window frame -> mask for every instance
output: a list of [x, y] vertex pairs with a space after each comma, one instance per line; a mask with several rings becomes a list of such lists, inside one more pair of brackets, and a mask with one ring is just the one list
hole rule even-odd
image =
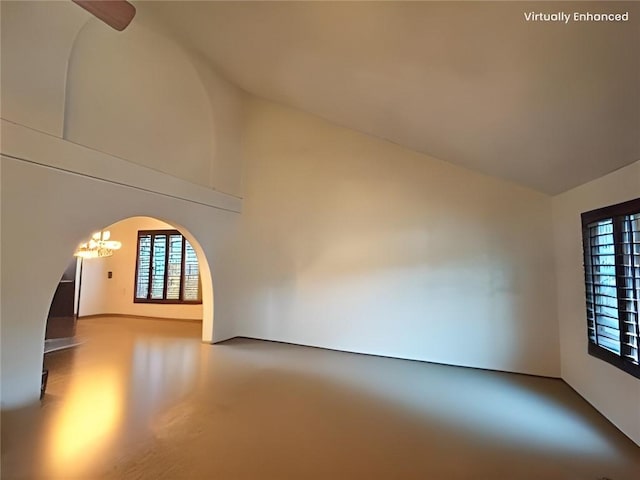
[[[202, 292], [200, 272], [198, 270], [199, 283], [198, 300], [184, 300], [185, 264], [186, 239], [182, 233], [174, 229], [166, 229], [164, 230], [139, 230], [137, 234], [136, 249], [136, 258], [134, 278], [133, 299], [133, 303], [154, 304], [173, 304], [196, 305], [202, 304]], [[163, 235], [167, 237], [167, 245], [165, 255], [165, 263], [163, 289], [163, 299], [141, 298], [137, 297], [138, 276], [139, 272], [140, 252], [140, 238], [148, 235], [152, 237], [151, 244], [153, 247], [154, 237], [158, 235]], [[171, 235], [179, 235], [182, 237], [181, 262], [179, 297], [178, 299], [167, 299], [167, 288], [169, 272], [168, 265], [169, 239]], [[151, 284], [152, 274], [150, 265], [149, 278], [149, 295], [151, 291]]]
[[[591, 237], [589, 233], [589, 225], [595, 222], [611, 219], [614, 250], [614, 259], [616, 286], [616, 300], [618, 315], [619, 331], [624, 333], [624, 314], [620, 313], [627, 311], [623, 306], [624, 298], [621, 292], [625, 287], [621, 285], [620, 278], [624, 277], [622, 225], [624, 216], [640, 214], [640, 197], [632, 200], [581, 213], [582, 229], [583, 260], [585, 295], [585, 307], [588, 307], [587, 294], [590, 288], [588, 281], [588, 266], [590, 262], [589, 256], [591, 255], [589, 244]], [[587, 312], [587, 332], [588, 354], [606, 362], [631, 375], [640, 379], [640, 362], [637, 364], [626, 358], [594, 343], [589, 336], [589, 321]], [[640, 299], [634, 296], [636, 316], [636, 335], [640, 328], [638, 314], [640, 307]], [[630, 252], [633, 259], [633, 247], [636, 243], [632, 239]], [[636, 344], [640, 349], [640, 338], [637, 337]], [[639, 268], [632, 264], [631, 269]], [[622, 350], [622, 337], [619, 341]], [[636, 281], [633, 273], [632, 282]], [[597, 323], [593, 326], [597, 331]]]

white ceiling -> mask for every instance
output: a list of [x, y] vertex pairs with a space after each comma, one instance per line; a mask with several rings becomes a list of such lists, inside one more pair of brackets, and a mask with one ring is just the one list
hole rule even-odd
[[[252, 94], [316, 114], [337, 124], [370, 134], [464, 167], [504, 178], [554, 195], [640, 159], [640, 4], [607, 2], [565, 4], [509, 2], [197, 2], [138, 2], [138, 9], [160, 17], [182, 40], [205, 55], [223, 75]], [[532, 11], [631, 11], [629, 23], [526, 23], [523, 12]]]

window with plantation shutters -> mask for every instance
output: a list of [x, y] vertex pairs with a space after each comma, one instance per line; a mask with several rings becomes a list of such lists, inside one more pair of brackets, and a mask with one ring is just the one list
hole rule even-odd
[[589, 353], [635, 376], [640, 378], [640, 322], [639, 318], [640, 304], [640, 198], [625, 203], [614, 205], [582, 214], [583, 238], [588, 344]]
[[158, 231], [139, 231], [138, 236], [134, 302], [141, 303], [201, 303], [199, 267], [196, 254], [189, 242], [177, 230], [162, 230]]

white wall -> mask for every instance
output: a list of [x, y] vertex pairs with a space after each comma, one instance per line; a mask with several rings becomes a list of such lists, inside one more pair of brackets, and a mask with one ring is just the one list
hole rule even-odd
[[640, 445], [640, 381], [603, 361], [587, 354], [587, 339], [581, 223], [580, 213], [640, 197], [640, 161], [629, 166], [552, 198], [558, 295], [558, 314], [560, 333], [562, 378], [635, 442]]
[[[239, 334], [361, 352], [555, 376], [559, 374], [555, 295], [550, 238], [550, 198], [514, 185], [472, 173], [294, 111], [256, 100], [245, 108], [246, 97], [205, 65], [201, 58], [171, 41], [141, 7], [131, 27], [120, 34], [88, 19], [72, 47], [70, 40], [85, 22], [82, 10], [67, 2], [52, 2], [43, 14], [38, 3], [2, 4], [2, 118], [27, 127], [3, 125], [2, 152], [22, 160], [2, 159], [2, 330], [3, 406], [36, 399], [46, 314], [58, 278], [76, 244], [95, 230], [126, 217], [148, 215], [186, 226], [201, 243], [214, 272], [216, 323], [213, 331], [213, 308], [203, 304], [204, 330], [213, 341]], [[251, 158], [245, 177], [250, 204], [237, 232], [235, 215], [214, 207], [239, 211], [233, 199], [207, 192], [206, 186], [241, 194], [244, 156]], [[42, 231], [57, 238], [54, 249], [34, 256]], [[124, 157], [127, 161], [99, 153], [101, 149]], [[44, 51], [54, 65], [41, 65]], [[53, 137], [37, 134], [28, 129], [44, 130]], [[168, 73], [169, 64], [185, 75]], [[69, 57], [68, 84], [63, 74]]]
[[[1, 327], [2, 408], [17, 406], [38, 399], [46, 316], [58, 278], [77, 244], [97, 229], [127, 217], [145, 215], [163, 219], [180, 229], [215, 270], [230, 271], [225, 254], [234, 232], [234, 219], [241, 207], [242, 160], [239, 156], [244, 94], [216, 74], [192, 54], [169, 39], [140, 6], [134, 23], [123, 34], [98, 26], [97, 21], [72, 2], [1, 2], [1, 33], [2, 197], [2, 284]], [[213, 323], [213, 293], [203, 299], [203, 341], [214, 341], [234, 336], [229, 305], [239, 300], [233, 292], [225, 291], [224, 281], [220, 289], [227, 301], [216, 302], [216, 315], [230, 320]], [[43, 235], [51, 241], [51, 248], [42, 249]], [[103, 79], [93, 77], [93, 68], [105, 75]], [[117, 55], [109, 47], [119, 44]], [[170, 76], [166, 69], [173, 67], [176, 73]], [[123, 156], [104, 155], [101, 150]], [[103, 90], [91, 90], [98, 84]], [[212, 188], [237, 196], [225, 195]]]
[[220, 77], [202, 57], [192, 52], [188, 52], [190, 62], [197, 71], [208, 95], [210, 107], [213, 115], [212, 122], [213, 133], [211, 137], [213, 141], [213, 153], [210, 171], [209, 185], [217, 190], [241, 197], [243, 196], [243, 159], [242, 155], [243, 135], [245, 116], [245, 95], [241, 93], [237, 87]]
[[[84, 260], [82, 268], [82, 281], [79, 316], [110, 314], [193, 320], [202, 320], [202, 305], [133, 303], [137, 246], [137, 235], [139, 230], [155, 230], [174, 229], [171, 225], [156, 219], [145, 217], [132, 217], [103, 228], [110, 231], [112, 240], [122, 241], [122, 248], [114, 252], [114, 256]], [[108, 272], [112, 272], [112, 278], [108, 278]]]
[[[86, 20], [86, 14], [70, 2], [2, 2], [2, 117], [55, 137], [3, 125], [2, 151], [23, 160], [2, 158], [1, 234], [2, 406], [15, 406], [37, 399], [46, 314], [58, 279], [77, 243], [97, 229], [129, 216], [150, 215], [187, 229], [200, 243], [214, 274], [216, 324], [212, 340], [241, 335], [354, 351], [486, 368], [563, 377], [635, 441], [640, 442], [640, 418], [627, 415], [640, 402], [638, 381], [585, 354], [579, 212], [636, 196], [640, 186], [638, 164], [553, 199], [557, 271], [554, 267], [551, 198], [503, 181], [483, 176], [267, 102], [253, 101], [245, 108], [246, 97], [207, 67], [198, 56], [173, 43], [148, 19], [136, 20], [129, 34], [111, 37], [91, 20], [78, 37], [65, 98], [66, 65], [73, 39]], [[203, 187], [246, 195], [243, 217], [216, 207], [237, 204]], [[60, 139], [66, 122], [66, 139], [120, 155], [143, 168]], [[163, 76], [164, 61], [184, 68], [185, 76]], [[54, 239], [49, 249], [41, 249], [42, 231]], [[100, 71], [115, 81], [100, 83], [94, 71]], [[184, 130], [177, 120], [185, 119], [198, 124]], [[98, 103], [96, 84], [109, 102]], [[204, 312], [205, 321], [213, 322], [213, 312]], [[557, 314], [560, 318], [561, 358]], [[90, 56], [93, 46], [101, 56]], [[243, 187], [243, 161], [247, 162]]]
[[1, 114], [4, 118], [56, 136], [62, 136], [64, 120], [65, 90], [69, 54], [76, 36], [82, 25], [91, 17], [88, 13], [71, 2], [21, 1], [4, 1], [0, 2], [1, 19], [0, 32], [1, 87], [2, 91], [0, 96]]
[[4, 119], [60, 137], [188, 181], [240, 197], [242, 193], [241, 127], [243, 122], [244, 93], [221, 77], [192, 52], [175, 42], [141, 5], [131, 25], [123, 32], [115, 31], [70, 2], [4, 2], [0, 3], [2, 11], [1, 40], [2, 79], [1, 114]]
[[213, 134], [212, 115], [206, 92], [194, 68], [175, 43], [136, 22], [120, 34], [95, 18], [87, 22], [78, 35], [69, 62], [64, 137], [75, 143], [87, 145], [122, 158], [133, 159], [138, 163], [199, 184], [208, 185], [213, 151]]
[[550, 197], [506, 182], [474, 173], [272, 103], [254, 101], [247, 127], [245, 197], [241, 219], [237, 271], [227, 281], [236, 282], [245, 291], [243, 305], [235, 305], [241, 335], [381, 355], [559, 377], [559, 349], [556, 313]]
[[[140, 215], [161, 218], [182, 231], [196, 249], [201, 265], [206, 261], [214, 280], [214, 289], [221, 299], [215, 303], [216, 319], [214, 330], [213, 297], [208, 298], [203, 287], [203, 302], [209, 301], [209, 306], [204, 305], [203, 340], [218, 341], [235, 335], [230, 314], [230, 305], [239, 302], [237, 295], [225, 288], [225, 281], [218, 287], [215, 283], [217, 273], [231, 270], [229, 250], [234, 241], [238, 214], [203, 204], [101, 180], [2, 156], [1, 165], [1, 196], [2, 236], [0, 244], [2, 261], [1, 281], [2, 291], [1, 318], [1, 365], [2, 408], [9, 408], [38, 400], [46, 318], [55, 289], [62, 273], [78, 243], [102, 227], [128, 217]], [[203, 268], [203, 286], [211, 281], [208, 268]], [[77, 155], [82, 155], [85, 150], [77, 146]]]

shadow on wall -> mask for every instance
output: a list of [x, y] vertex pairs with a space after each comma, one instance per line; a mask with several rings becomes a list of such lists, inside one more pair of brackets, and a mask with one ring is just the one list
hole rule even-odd
[[[246, 227], [244, 261], [256, 267], [252, 273], [253, 295], [246, 317], [263, 319], [258, 326], [250, 325], [256, 337], [358, 352], [452, 364], [554, 376], [552, 263], [548, 254], [544, 199], [525, 194], [505, 202], [501, 196], [506, 190], [471, 184], [457, 194], [457, 203], [441, 199], [447, 192], [438, 190], [433, 201], [421, 191], [432, 179], [426, 178], [408, 183], [407, 192], [395, 190], [395, 184], [384, 190], [384, 180], [377, 180], [371, 189], [337, 176], [333, 181], [319, 168], [318, 178], [304, 184], [305, 195], [299, 191], [304, 172], [285, 183], [267, 170], [258, 178], [279, 182], [277, 191], [267, 192], [270, 186], [256, 181], [243, 214]], [[363, 191], [353, 194], [347, 187], [335, 188], [342, 183], [355, 184]], [[272, 203], [252, 201], [269, 195]], [[327, 185], [332, 184], [332, 194], [325, 195]]]

